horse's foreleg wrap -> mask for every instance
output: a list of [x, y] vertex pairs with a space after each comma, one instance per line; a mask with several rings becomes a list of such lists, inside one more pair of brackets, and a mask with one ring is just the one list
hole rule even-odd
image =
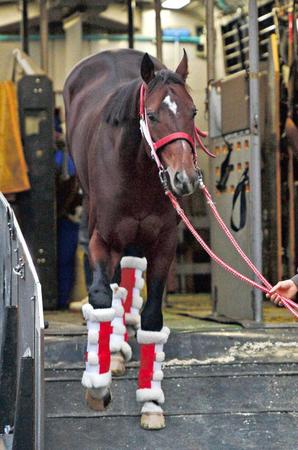
[[124, 321], [124, 309], [123, 305], [127, 296], [127, 291], [124, 287], [120, 287], [116, 284], [111, 284], [111, 288], [113, 292], [112, 306], [115, 311], [115, 317], [112, 322], [112, 332], [110, 342], [110, 349], [112, 353], [121, 352], [126, 361], [128, 361], [131, 359], [132, 353], [130, 345], [126, 342], [127, 338], [127, 334], [126, 327]]
[[147, 262], [146, 258], [131, 257], [129, 256], [121, 258], [121, 286], [127, 290], [127, 296], [124, 303], [125, 321], [126, 325], [136, 330], [140, 327], [140, 309], [142, 308], [143, 300], [140, 293], [144, 286], [143, 272], [147, 269]]
[[115, 314], [115, 310], [111, 308], [95, 309], [89, 304], [85, 304], [82, 309], [83, 315], [87, 322], [88, 336], [87, 350], [85, 359], [86, 361], [86, 367], [83, 375], [82, 382], [83, 386], [89, 389], [107, 388], [111, 382], [110, 359], [110, 337], [112, 330], [111, 322], [114, 318]]
[[[138, 388], [136, 394], [137, 401], [142, 402], [156, 402], [159, 404], [164, 404], [164, 394], [161, 388], [161, 382], [163, 378], [163, 372], [161, 366], [162, 362], [164, 361], [165, 355], [163, 351], [163, 345], [167, 342], [170, 331], [168, 327], [163, 327], [161, 331], [158, 332], [154, 331], [146, 331], [139, 329], [137, 333], [137, 340], [140, 345], [140, 367], [138, 381]], [[145, 409], [151, 405], [144, 405]]]

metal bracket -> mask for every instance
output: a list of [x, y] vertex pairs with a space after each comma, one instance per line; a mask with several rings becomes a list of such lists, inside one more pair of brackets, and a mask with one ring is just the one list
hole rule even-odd
[[18, 276], [22, 279], [25, 279], [25, 263], [23, 257], [19, 257], [18, 259], [18, 263], [17, 264], [13, 269], [14, 274]]
[[7, 219], [7, 226], [9, 231], [10, 237], [13, 240], [15, 240], [15, 229], [13, 221], [13, 218], [11, 210], [7, 207], [6, 211]]

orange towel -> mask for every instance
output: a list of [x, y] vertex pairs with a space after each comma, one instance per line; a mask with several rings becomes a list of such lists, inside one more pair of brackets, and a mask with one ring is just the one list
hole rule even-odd
[[22, 146], [19, 123], [17, 99], [15, 85], [10, 81], [0, 82], [0, 191], [6, 194], [24, 191], [30, 189], [30, 183], [28, 178], [27, 169]]

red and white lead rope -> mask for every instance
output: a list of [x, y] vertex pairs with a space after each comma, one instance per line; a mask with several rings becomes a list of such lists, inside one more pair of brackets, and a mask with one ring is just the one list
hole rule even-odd
[[[259, 279], [266, 285], [262, 286], [239, 272], [226, 263], [214, 253], [195, 229], [187, 217], [176, 198], [169, 190], [165, 192], [176, 211], [192, 234], [211, 258], [218, 264], [233, 275], [241, 280], [254, 287], [259, 289], [265, 293], [268, 293], [272, 287], [269, 282], [265, 279], [243, 251], [242, 250], [222, 220], [216, 208], [206, 187], [204, 187], [203, 190], [209, 205], [213, 213], [218, 220], [222, 228], [238, 252], [246, 262]], [[298, 304], [287, 298], [280, 296], [280, 300], [284, 306], [298, 318], [298, 311], [296, 311]]]

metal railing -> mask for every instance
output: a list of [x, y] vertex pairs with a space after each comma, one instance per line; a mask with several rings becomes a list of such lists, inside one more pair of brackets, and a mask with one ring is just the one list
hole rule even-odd
[[[33, 413], [32, 444], [31, 448], [35, 450], [44, 450], [44, 444], [44, 324], [41, 286], [27, 246], [13, 211], [4, 196], [0, 192], [0, 340], [2, 352], [6, 332], [5, 313], [8, 308], [14, 307], [17, 312], [18, 323], [16, 332], [18, 337], [17, 342], [17, 377], [16, 381], [18, 396], [22, 381], [21, 372], [21, 361], [23, 357], [30, 356], [33, 362], [33, 392], [31, 405]], [[15, 437], [17, 417], [16, 406], [19, 400], [17, 395], [13, 406], [14, 410], [14, 423], [7, 423], [4, 429], [0, 430], [0, 444], [10, 441], [5, 438], [5, 434], [10, 434], [13, 448], [17, 447], [13, 442]], [[5, 368], [1, 367], [2, 373]]]

